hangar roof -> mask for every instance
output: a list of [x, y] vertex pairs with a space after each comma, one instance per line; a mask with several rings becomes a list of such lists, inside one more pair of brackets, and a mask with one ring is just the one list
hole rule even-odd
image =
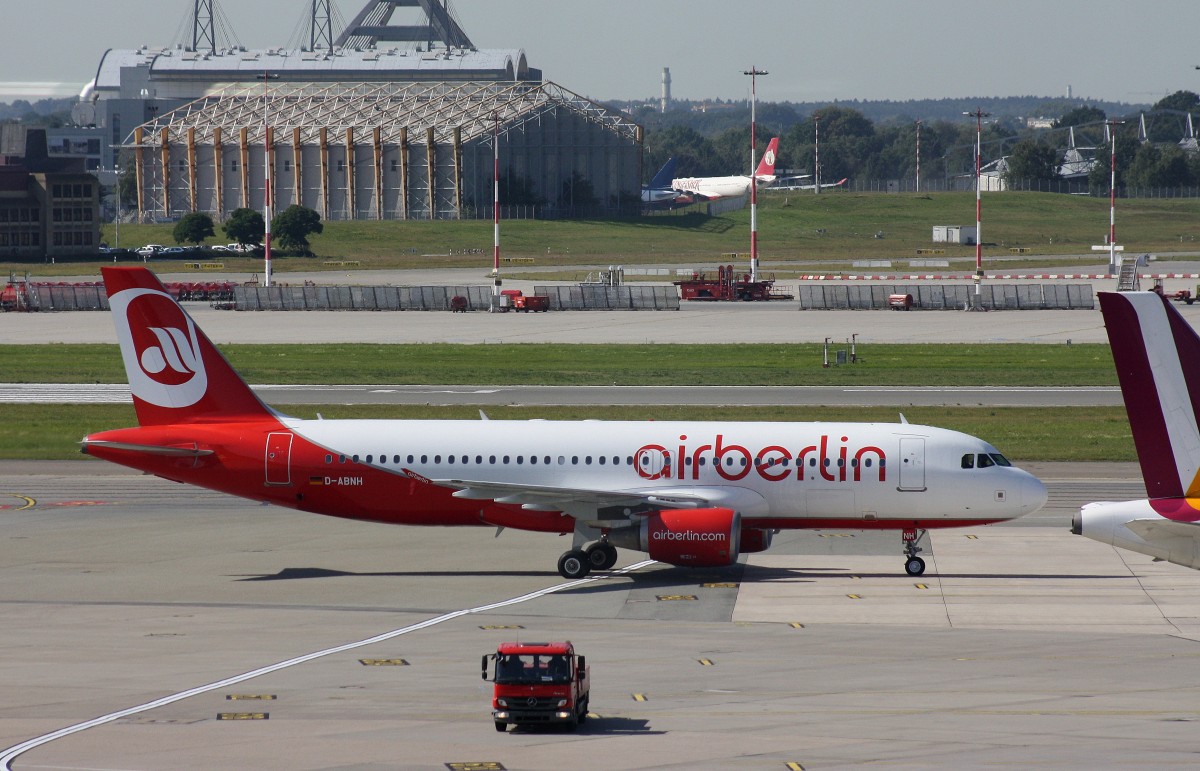
[[170, 142], [182, 141], [190, 128], [205, 135], [216, 127], [226, 131], [248, 129], [248, 142], [261, 143], [265, 123], [269, 122], [277, 142], [282, 133], [300, 128], [303, 142], [317, 141], [320, 129], [332, 129], [326, 140], [332, 144], [344, 143], [344, 129], [381, 129], [383, 141], [394, 141], [403, 127], [415, 142], [414, 132], [433, 129], [438, 142], [450, 142], [455, 128], [460, 130], [463, 143], [490, 135], [495, 129], [506, 134], [553, 111], [568, 110], [632, 142], [638, 141], [640, 127], [629, 117], [550, 82], [431, 82], [339, 84], [272, 84], [268, 90], [262, 86], [239, 86], [197, 100], [165, 114], [141, 127], [147, 131], [143, 146], [159, 145], [162, 130], [167, 128]]

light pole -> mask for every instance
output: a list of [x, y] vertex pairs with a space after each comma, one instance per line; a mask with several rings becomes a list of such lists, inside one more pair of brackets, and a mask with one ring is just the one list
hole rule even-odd
[[916, 120], [916, 137], [915, 148], [916, 156], [915, 160], [916, 164], [915, 171], [915, 192], [920, 193], [920, 173], [921, 159], [920, 150], [921, 132], [922, 120]]
[[1106, 120], [1105, 125], [1109, 134], [1111, 151], [1110, 156], [1110, 223], [1107, 244], [1092, 247], [1093, 251], [1109, 251], [1108, 275], [1111, 276], [1118, 272], [1116, 252], [1123, 251], [1123, 246], [1117, 246], [1115, 235], [1115, 205], [1116, 175], [1115, 171], [1116, 161], [1115, 145], [1116, 139], [1116, 126], [1125, 122], [1116, 120]]
[[498, 114], [494, 114], [493, 140], [494, 156], [494, 196], [493, 200], [494, 230], [493, 267], [492, 275], [494, 280], [493, 289], [493, 300], [490, 310], [497, 313], [500, 309], [500, 301], [502, 280], [500, 274], [500, 238], [499, 227], [500, 213], [499, 204], [499, 118]]
[[813, 118], [814, 122], [814, 194], [819, 194], [821, 185], [821, 168], [819, 158], [819, 132], [820, 118], [819, 114], [814, 114]]
[[975, 263], [974, 288], [974, 294], [972, 302], [972, 310], [982, 310], [981, 293], [981, 283], [983, 278], [982, 259], [981, 214], [981, 141], [982, 118], [991, 115], [978, 108], [974, 113], [968, 112], [962, 113], [968, 116], [975, 115], [977, 122], [977, 139], [975, 147], [975, 180], [976, 202]]
[[770, 74], [753, 66], [750, 70], [742, 73], [751, 76], [752, 82], [751, 102], [750, 181], [751, 211], [751, 263], [750, 282], [757, 282], [758, 278], [757, 218], [757, 179], [755, 173], [757, 167], [756, 160], [756, 76]]
[[271, 287], [271, 224], [272, 196], [272, 152], [271, 133], [269, 123], [269, 80], [278, 79], [279, 75], [273, 75], [266, 71], [260, 77], [264, 83], [264, 101], [263, 114], [265, 178], [264, 203], [264, 286]]

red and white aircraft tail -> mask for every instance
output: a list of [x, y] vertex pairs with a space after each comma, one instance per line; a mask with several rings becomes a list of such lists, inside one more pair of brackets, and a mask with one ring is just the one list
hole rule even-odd
[[242, 380], [223, 356], [150, 271], [140, 268], [107, 267], [102, 269], [122, 355], [139, 423], [146, 426], [218, 420], [241, 420], [274, 416]]
[[755, 172], [755, 178], [761, 183], [769, 183], [775, 179], [775, 169], [778, 150], [779, 138], [774, 136], [770, 141], [765, 151]]
[[1091, 503], [1073, 517], [1072, 533], [1200, 570], [1200, 428], [1196, 419], [1200, 412], [1200, 337], [1165, 297], [1153, 292], [1100, 293], [1099, 298], [1148, 498], [1140, 501]]
[[280, 415], [262, 403], [148, 269], [103, 268], [104, 276], [140, 425], [88, 435], [81, 444], [85, 453], [163, 477], [255, 500], [331, 516], [406, 525], [487, 526], [573, 535], [572, 546], [559, 560], [559, 572], [570, 579], [616, 564], [618, 547], [646, 552], [654, 559], [675, 565], [726, 566], [742, 555], [767, 549], [775, 532], [787, 528], [895, 529], [904, 533], [905, 570], [915, 575], [926, 569], [917, 544], [926, 528], [978, 525], [1011, 519], [1039, 508], [1047, 497], [1042, 483], [1012, 465], [990, 444], [959, 432], [911, 424], [654, 421], [598, 421], [304, 420]]

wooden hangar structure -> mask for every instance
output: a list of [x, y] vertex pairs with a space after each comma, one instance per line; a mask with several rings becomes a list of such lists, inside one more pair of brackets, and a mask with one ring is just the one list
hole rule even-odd
[[[441, 219], [492, 217], [493, 141], [498, 136], [502, 189], [525, 191], [523, 211], [514, 216], [569, 217], [637, 210], [640, 195], [642, 128], [627, 117], [548, 81], [337, 83], [269, 83], [265, 86], [242, 84], [193, 101], [135, 129], [129, 146], [135, 166], [138, 210], [141, 221], [171, 220], [189, 212], [206, 212], [221, 222], [236, 208], [263, 209], [266, 185], [265, 159], [271, 160], [272, 206], [276, 212], [296, 203], [315, 210], [326, 220]], [[515, 202], [501, 198], [502, 210]]]

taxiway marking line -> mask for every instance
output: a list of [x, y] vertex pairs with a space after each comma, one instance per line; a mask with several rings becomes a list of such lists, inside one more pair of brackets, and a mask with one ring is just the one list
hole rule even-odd
[[645, 560], [600, 576], [588, 577], [552, 586], [505, 600], [451, 612], [404, 627], [361, 640], [309, 653], [218, 681], [168, 695], [158, 699], [66, 727], [7, 748], [0, 755], [0, 769], [11, 771], [11, 763], [24, 753], [55, 740], [62, 738], [130, 716], [171, 704], [193, 696], [229, 687], [252, 679], [328, 656], [389, 640], [413, 632], [423, 630], [466, 615], [482, 613], [534, 600], [558, 592], [601, 580], [609, 576], [628, 574], [653, 564], [655, 560]]

